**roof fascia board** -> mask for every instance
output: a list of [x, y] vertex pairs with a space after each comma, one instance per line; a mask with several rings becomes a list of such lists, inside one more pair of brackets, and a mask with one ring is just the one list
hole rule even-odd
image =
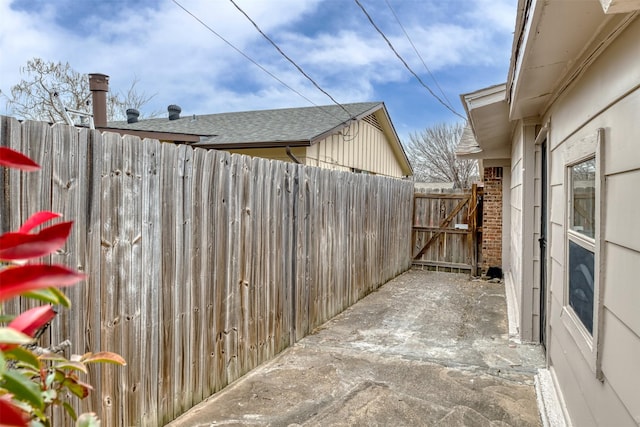
[[413, 169], [396, 132], [385, 105], [383, 101], [375, 106], [357, 115], [337, 126], [312, 138], [309, 145], [313, 145], [319, 142], [349, 126], [355, 121], [359, 121], [368, 116], [375, 113], [382, 113], [384, 119], [381, 124], [387, 137], [392, 141], [392, 148], [399, 162], [404, 173], [408, 176], [413, 175]]
[[510, 101], [511, 89], [515, 75], [517, 55], [524, 36], [524, 27], [527, 20], [527, 15], [531, 0], [518, 0], [517, 11], [515, 23], [514, 34], [512, 45], [507, 81], [508, 92], [507, 93], [509, 103]]
[[167, 132], [150, 131], [127, 129], [123, 129], [108, 127], [98, 127], [96, 129], [102, 132], [109, 132], [116, 133], [122, 136], [127, 135], [139, 136], [142, 139], [147, 138], [165, 141], [182, 142], [200, 142], [200, 136], [198, 135]]
[[403, 171], [406, 172], [405, 176], [410, 176], [414, 174], [413, 168], [410, 162], [393, 124], [384, 103], [382, 103], [382, 108], [376, 111], [384, 116], [384, 119], [381, 123], [385, 132], [392, 142], [392, 149], [401, 163]]
[[477, 90], [477, 91], [461, 95], [461, 98], [468, 112], [473, 110], [499, 102], [506, 101], [506, 84], [500, 84]]
[[312, 145], [310, 141], [306, 141], [281, 141], [251, 142], [229, 143], [213, 143], [201, 142], [190, 144], [193, 147], [202, 148], [223, 149], [221, 150], [232, 149], [241, 149], [264, 148], [283, 148], [288, 146], [291, 147], [306, 147]]
[[514, 40], [514, 45], [512, 49], [510, 69], [507, 83], [508, 91], [507, 98], [510, 105], [510, 118], [513, 114], [514, 100], [516, 99], [520, 90], [520, 75], [523, 64], [530, 49], [536, 38], [531, 36], [531, 29], [538, 26], [546, 0], [520, 0], [519, 3], [523, 8], [522, 13], [518, 13], [518, 18], [520, 21], [516, 23], [516, 29], [520, 30], [517, 44]]
[[338, 132], [345, 128], [349, 127], [353, 123], [373, 113], [383, 107], [384, 103], [379, 103], [379, 104], [368, 110], [357, 115], [351, 116], [349, 119], [330, 129], [317, 135], [310, 140], [311, 145], [313, 145], [329, 136]]

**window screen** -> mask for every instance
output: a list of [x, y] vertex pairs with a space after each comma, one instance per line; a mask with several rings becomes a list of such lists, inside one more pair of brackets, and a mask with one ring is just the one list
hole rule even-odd
[[568, 238], [568, 300], [575, 313], [589, 333], [593, 334], [594, 304], [594, 286], [596, 217], [596, 158], [592, 158], [569, 167], [570, 187], [570, 212]]
[[591, 238], [595, 238], [595, 177], [596, 167], [595, 158], [582, 162], [571, 167], [571, 190], [572, 194], [571, 205], [572, 207], [570, 228], [575, 231]]

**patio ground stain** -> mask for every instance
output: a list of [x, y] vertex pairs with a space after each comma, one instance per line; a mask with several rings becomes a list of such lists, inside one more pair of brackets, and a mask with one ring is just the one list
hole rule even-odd
[[195, 407], [173, 422], [169, 426], [343, 426], [541, 426], [532, 377], [544, 366], [544, 353], [539, 345], [510, 342], [508, 338], [504, 284], [469, 280], [468, 275], [440, 273], [412, 269], [394, 279], [326, 323], [292, 347]]

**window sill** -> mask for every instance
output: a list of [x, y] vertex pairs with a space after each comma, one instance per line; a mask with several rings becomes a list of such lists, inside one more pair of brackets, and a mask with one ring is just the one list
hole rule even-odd
[[593, 337], [589, 333], [573, 310], [570, 306], [564, 306], [560, 315], [563, 325], [573, 339], [576, 346], [580, 351], [584, 359], [587, 363], [594, 376], [599, 377], [596, 366], [596, 354]]

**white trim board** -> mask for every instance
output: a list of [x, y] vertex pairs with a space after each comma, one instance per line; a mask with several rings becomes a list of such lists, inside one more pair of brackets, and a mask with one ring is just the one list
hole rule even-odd
[[540, 415], [543, 427], [566, 427], [571, 425], [565, 417], [562, 404], [555, 387], [551, 372], [547, 369], [539, 369], [534, 378], [535, 391]]
[[507, 307], [508, 327], [509, 340], [520, 343], [520, 326], [519, 322], [520, 318], [520, 312], [512, 278], [511, 271], [507, 271], [504, 276], [506, 303]]

